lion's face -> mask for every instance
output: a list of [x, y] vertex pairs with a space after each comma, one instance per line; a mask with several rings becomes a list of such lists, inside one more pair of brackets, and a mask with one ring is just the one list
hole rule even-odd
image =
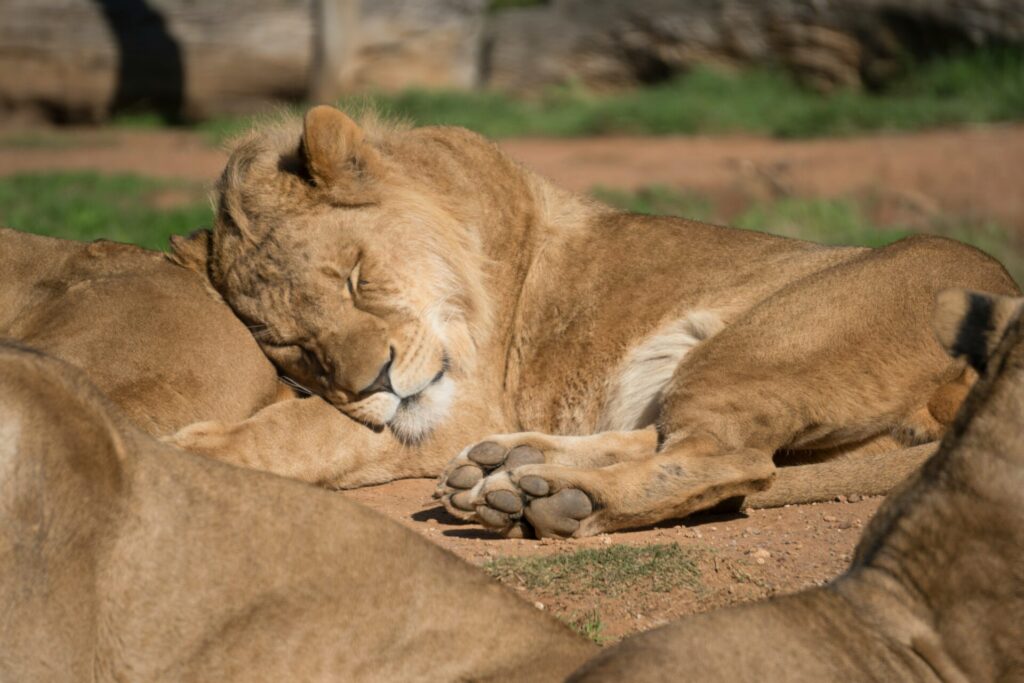
[[361, 198], [347, 174], [384, 173], [381, 159], [373, 158], [374, 169], [352, 167], [348, 124], [356, 125], [335, 109], [326, 110], [326, 121], [317, 120], [316, 109], [308, 116], [301, 149], [293, 142], [291, 156], [266, 148], [266, 140], [237, 149], [223, 176], [211, 267], [217, 289], [251, 329], [258, 342], [283, 375], [302, 388], [319, 395], [350, 416], [375, 428], [390, 427], [407, 442], [419, 439], [447, 415], [461, 378], [473, 367], [476, 328], [482, 313], [475, 273], [467, 265], [472, 245], [431, 198], [405, 186], [364, 188]]

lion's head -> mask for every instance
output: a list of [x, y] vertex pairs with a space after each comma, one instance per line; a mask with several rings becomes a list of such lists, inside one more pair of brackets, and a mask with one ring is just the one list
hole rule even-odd
[[388, 425], [403, 440], [416, 441], [446, 416], [460, 381], [472, 368], [489, 313], [477, 236], [452, 215], [445, 198], [414, 179], [424, 160], [407, 161], [388, 144], [403, 131], [362, 128], [334, 107], [315, 107], [306, 115], [302, 128], [284, 123], [251, 133], [236, 145], [218, 185], [218, 207], [208, 270], [213, 285], [249, 327], [269, 358], [297, 385], [319, 395], [350, 416], [378, 429]]

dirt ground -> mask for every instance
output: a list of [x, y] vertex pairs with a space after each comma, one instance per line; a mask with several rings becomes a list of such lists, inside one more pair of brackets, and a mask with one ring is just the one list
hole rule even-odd
[[601, 633], [606, 642], [665, 623], [674, 618], [722, 606], [790, 592], [827, 582], [847, 567], [863, 526], [879, 506], [881, 498], [793, 506], [727, 515], [701, 515], [647, 529], [567, 541], [503, 539], [472, 524], [451, 518], [431, 497], [435, 480], [413, 479], [339, 493], [386, 514], [471, 563], [482, 565], [495, 558], [532, 556], [571, 552], [584, 548], [605, 548], [615, 544], [676, 544], [693, 553], [700, 573], [695, 586], [664, 592], [636, 590], [608, 596], [591, 591], [525, 589], [514, 580], [510, 584], [538, 607], [572, 620], [597, 611], [604, 626]]
[[[1024, 125], [811, 141], [782, 141], [739, 137], [617, 138], [570, 140], [509, 140], [501, 143], [510, 154], [561, 184], [582, 191], [598, 186], [626, 189], [655, 184], [698, 191], [738, 210], [748, 201], [783, 196], [874, 197], [895, 212], [907, 210], [989, 218], [1024, 234], [1024, 192], [1019, 191], [1024, 160]], [[576, 541], [503, 540], [453, 519], [431, 500], [432, 480], [410, 480], [338, 494], [369, 505], [478, 566], [500, 557], [540, 556], [621, 545], [677, 543], [694, 557], [700, 575], [694, 584], [664, 592], [633, 590], [615, 595], [561, 588], [525, 588], [513, 579], [509, 583], [537, 606], [573, 622], [589, 614], [600, 615], [600, 636], [607, 642], [679, 616], [820, 584], [837, 575], [848, 563], [860, 531], [878, 507], [879, 499], [841, 501], [732, 515], [703, 516], [650, 529]], [[45, 144], [13, 144], [0, 136], [0, 174], [57, 169], [96, 169], [213, 182], [226, 156], [188, 131], [44, 131]]]
[[[887, 214], [882, 222], [898, 221], [902, 214], [939, 214], [990, 219], [1019, 232], [1024, 232], [1024, 193], [1019, 191], [1024, 154], [1024, 124], [894, 135], [884, 135], [803, 141], [787, 141], [748, 137], [696, 137], [505, 140], [501, 145], [514, 157], [562, 185], [583, 192], [599, 185], [623, 190], [654, 184], [695, 191], [712, 198], [728, 215], [741, 211], [750, 201], [784, 196], [872, 198]], [[55, 132], [0, 132], [0, 174], [53, 169], [97, 169], [212, 182], [223, 167], [225, 153], [207, 144], [203, 137], [186, 131], [74, 130]]]

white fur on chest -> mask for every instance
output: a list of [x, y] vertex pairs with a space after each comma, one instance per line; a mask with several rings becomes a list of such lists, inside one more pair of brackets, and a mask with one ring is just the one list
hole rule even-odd
[[657, 329], [629, 351], [620, 366], [610, 380], [598, 426], [598, 431], [613, 431], [639, 429], [653, 424], [659, 414], [662, 391], [671, 379], [677, 366], [689, 351], [721, 330], [725, 325], [719, 315], [711, 311], [697, 310], [671, 320]]

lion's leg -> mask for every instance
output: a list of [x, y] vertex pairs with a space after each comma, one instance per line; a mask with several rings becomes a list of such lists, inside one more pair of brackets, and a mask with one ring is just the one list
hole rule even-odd
[[411, 453], [389, 432], [375, 432], [349, 418], [319, 398], [313, 397], [305, 399], [292, 399], [270, 405], [241, 423], [201, 422], [184, 428], [164, 440], [178, 447], [229, 463], [318, 484], [356, 486], [412, 476], [425, 476], [437, 471], [437, 463], [428, 463]]
[[725, 499], [744, 496], [769, 486], [775, 470], [770, 453], [749, 450], [707, 457], [674, 452], [594, 469], [579, 469], [555, 465], [525, 465], [489, 476], [471, 491], [477, 517], [487, 526], [515, 536], [530, 526], [538, 537], [580, 537], [655, 523], [664, 519], [679, 518], [709, 507]]
[[655, 452], [657, 435], [653, 429], [603, 433], [585, 436], [560, 436], [534, 432], [528, 432], [489, 436], [485, 440], [466, 448], [447, 465], [439, 480], [435, 497], [440, 498], [450, 513], [457, 517], [468, 519], [475, 518], [477, 508], [472, 502], [475, 496], [473, 490], [485, 477], [528, 464], [546, 464], [574, 468], [599, 468], [621, 462], [649, 457]]
[[[809, 453], [797, 463], [780, 466], [770, 488], [747, 496], [742, 502], [742, 507], [762, 508], [830, 500], [841, 495], [885, 495], [902, 482], [936, 452], [939, 442], [932, 442], [902, 449], [898, 441], [888, 436], [882, 436], [863, 443], [831, 449], [821, 453]], [[785, 461], [785, 456], [776, 455], [776, 462]]]
[[[588, 471], [561, 466], [542, 467], [508, 466], [476, 483], [472, 488], [455, 494], [461, 507], [448, 503], [459, 516], [471, 516], [492, 528], [511, 536], [529, 535], [532, 529], [538, 536], [582, 536], [682, 517], [728, 499], [742, 500], [742, 507], [770, 507], [827, 500], [843, 494], [882, 495], [894, 488], [936, 452], [937, 442], [903, 449], [891, 437], [880, 437], [855, 446], [830, 449], [829, 454], [809, 455], [806, 462], [774, 468], [764, 452], [751, 451], [711, 457], [639, 454], [641, 462], [630, 462]], [[673, 495], [665, 496], [665, 489], [674, 489]]]

